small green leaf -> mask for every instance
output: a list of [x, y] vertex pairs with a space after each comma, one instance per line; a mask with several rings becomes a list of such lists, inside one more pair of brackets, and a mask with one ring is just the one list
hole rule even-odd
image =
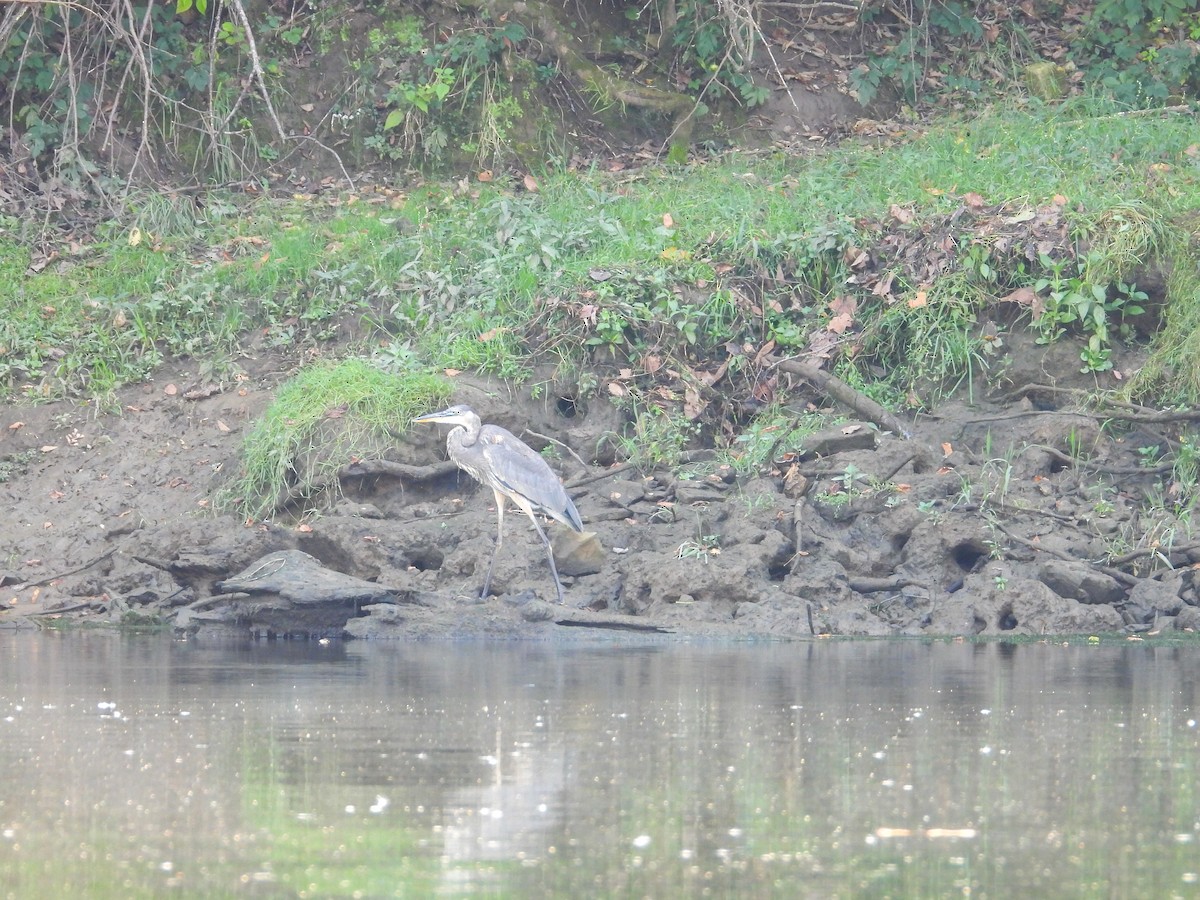
[[404, 118], [404, 112], [399, 109], [392, 109], [386, 118], [384, 125], [384, 130], [390, 130], [394, 128], [402, 122]]

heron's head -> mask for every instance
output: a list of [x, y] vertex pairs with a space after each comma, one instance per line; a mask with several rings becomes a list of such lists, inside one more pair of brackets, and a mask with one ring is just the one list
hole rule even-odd
[[440, 411], [426, 414], [413, 418], [412, 423], [422, 424], [433, 423], [459, 425], [468, 428], [479, 423], [479, 417], [471, 407], [464, 404], [459, 404]]

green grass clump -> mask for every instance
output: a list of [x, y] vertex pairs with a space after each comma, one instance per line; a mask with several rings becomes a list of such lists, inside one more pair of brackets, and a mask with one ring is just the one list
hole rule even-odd
[[410, 418], [446, 402], [451, 388], [443, 377], [423, 373], [391, 374], [363, 358], [349, 358], [339, 362], [322, 362], [307, 366], [280, 387], [275, 400], [245, 438], [240, 475], [222, 492], [218, 506], [235, 509], [251, 518], [265, 518], [293, 501], [311, 505], [319, 493], [338, 490], [337, 472], [353, 458], [379, 456], [393, 441], [390, 432], [407, 429]]

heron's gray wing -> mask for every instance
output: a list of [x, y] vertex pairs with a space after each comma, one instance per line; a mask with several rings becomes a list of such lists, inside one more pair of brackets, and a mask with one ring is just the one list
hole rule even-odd
[[479, 440], [488, 471], [495, 480], [494, 486], [517, 495], [563, 524], [578, 531], [583, 530], [579, 514], [564, 488], [560, 479], [543, 458], [509, 431], [498, 426], [484, 426]]

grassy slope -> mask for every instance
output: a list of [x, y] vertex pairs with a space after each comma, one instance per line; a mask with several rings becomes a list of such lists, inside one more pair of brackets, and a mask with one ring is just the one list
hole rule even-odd
[[[117, 386], [142, 379], [167, 357], [195, 356], [206, 379], [231, 379], [248, 347], [322, 351], [349, 321], [361, 341], [337, 349], [371, 357], [384, 370], [408, 374], [457, 367], [520, 377], [534, 357], [558, 360], [560, 375], [596, 389], [595, 365], [629, 370], [627, 401], [676, 421], [681, 407], [650, 396], [665, 360], [681, 375], [676, 396], [696, 373], [729, 360], [732, 343], [754, 350], [773, 338], [781, 351], [798, 351], [837, 314], [829, 302], [854, 293], [846, 249], [880, 240], [866, 225], [886, 222], [891, 208], [905, 208], [909, 230], [949, 217], [971, 193], [990, 206], [1033, 209], [1065, 197], [1065, 218], [1074, 235], [1107, 252], [1105, 260], [1067, 261], [1078, 288], [1132, 278], [1140, 266], [1162, 263], [1174, 273], [1156, 354], [1133, 389], [1167, 403], [1197, 402], [1200, 299], [1193, 209], [1200, 208], [1200, 160], [1192, 117], [1183, 115], [1122, 116], [1070, 104], [1056, 111], [1004, 111], [872, 145], [844, 145], [807, 156], [732, 156], [719, 163], [632, 173], [543, 174], [536, 194], [480, 183], [468, 191], [432, 184], [405, 195], [387, 190], [355, 197], [261, 200], [245, 206], [214, 196], [202, 208], [149, 196], [82, 246], [63, 241], [51, 259], [38, 255], [19, 222], [0, 220], [0, 391], [32, 399], [84, 396], [103, 404]], [[1022, 285], [1049, 295], [1044, 266], [984, 256], [1000, 276], [978, 277], [979, 251], [964, 240], [940, 288], [912, 283], [901, 273], [892, 299], [910, 299], [924, 286], [937, 304], [885, 303], [860, 290], [852, 330], [871, 369], [844, 355], [830, 364], [887, 403], [898, 404], [922, 384], [931, 396], [983, 361], [971, 324], [996, 298]], [[1119, 309], [1110, 311], [1105, 341], [1116, 340]], [[744, 436], [763, 424], [741, 421]]]

